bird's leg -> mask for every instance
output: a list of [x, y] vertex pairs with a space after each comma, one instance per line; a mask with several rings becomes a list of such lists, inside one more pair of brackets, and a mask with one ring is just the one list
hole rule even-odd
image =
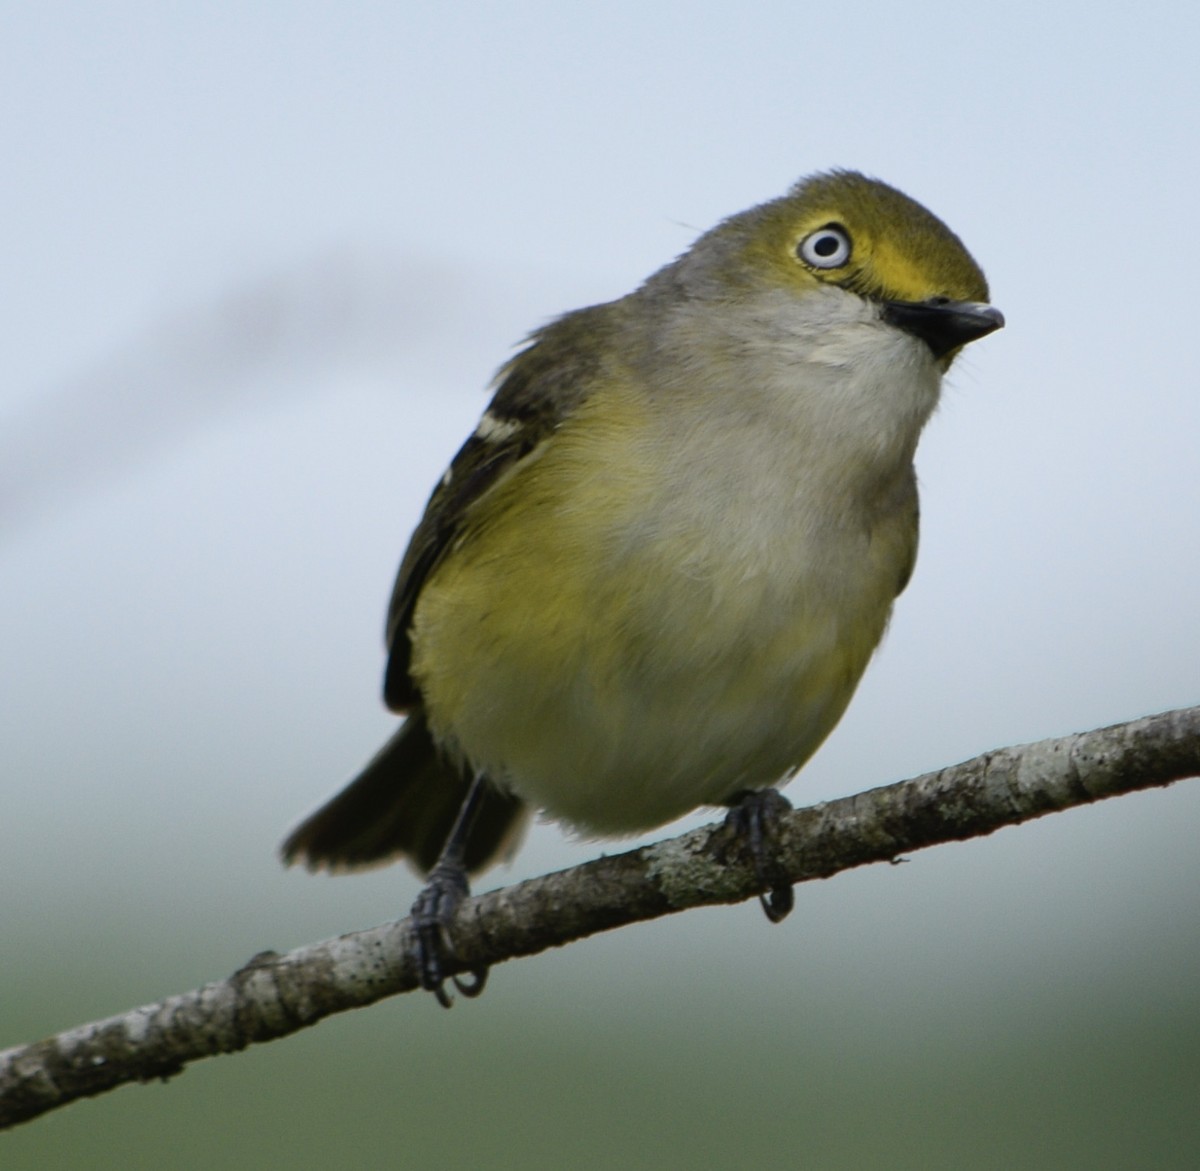
[[[744, 841], [750, 853], [758, 879], [763, 889], [759, 896], [765, 914], [772, 923], [781, 922], [794, 907], [794, 893], [792, 884], [779, 874], [770, 855], [769, 847], [774, 836], [778, 818], [793, 808], [790, 802], [774, 788], [745, 790], [729, 800], [732, 807], [727, 815], [725, 824]], [[770, 873], [771, 869], [777, 871], [773, 877]]]
[[[416, 950], [421, 988], [434, 993], [442, 1007], [450, 1008], [454, 1000], [445, 989], [444, 961], [455, 954], [449, 928], [462, 902], [470, 893], [465, 861], [466, 844], [486, 790], [486, 779], [484, 773], [476, 773], [436, 864], [429, 873], [426, 884], [412, 906], [411, 913], [416, 935]], [[481, 966], [471, 970], [470, 983], [453, 976], [453, 983], [465, 997], [479, 996], [486, 982], [488, 967]]]

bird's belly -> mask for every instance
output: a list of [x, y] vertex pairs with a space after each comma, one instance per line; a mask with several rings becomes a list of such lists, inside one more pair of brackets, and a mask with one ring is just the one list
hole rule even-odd
[[[444, 748], [513, 789], [530, 803], [586, 832], [617, 835], [652, 828], [703, 805], [719, 803], [743, 789], [778, 784], [812, 754], [840, 718], [886, 625], [894, 589], [870, 554], [868, 538], [839, 535], [825, 548], [808, 536], [778, 564], [778, 550], [768, 549], [761, 564], [742, 553], [730, 563], [719, 534], [692, 534], [688, 546], [662, 539], [621, 551], [619, 542], [597, 542], [594, 527], [562, 522], [485, 533], [430, 579], [415, 613], [413, 665], [435, 736]], [[463, 661], [463, 647], [470, 646], [469, 672], [448, 673], [441, 664]]]

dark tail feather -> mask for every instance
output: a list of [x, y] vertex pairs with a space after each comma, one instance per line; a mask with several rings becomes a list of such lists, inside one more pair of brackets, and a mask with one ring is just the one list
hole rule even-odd
[[[434, 866], [468, 790], [470, 776], [440, 756], [430, 736], [422, 713], [415, 711], [353, 781], [294, 830], [280, 848], [286, 865], [301, 862], [311, 870], [350, 871], [404, 858], [423, 875]], [[528, 820], [528, 810], [522, 801], [489, 786], [467, 843], [466, 864], [470, 872], [480, 871], [517, 846]]]

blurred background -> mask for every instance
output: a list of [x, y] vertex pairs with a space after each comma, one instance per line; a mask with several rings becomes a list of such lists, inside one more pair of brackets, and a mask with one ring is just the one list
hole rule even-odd
[[[1002, 747], [1200, 701], [1200, 397], [1195, 359], [1200, 10], [1185, 3], [953, 5], [654, 4], [108, 3], [7, 3], [0, 12], [0, 745], [0, 1047], [223, 977], [262, 948], [282, 949], [397, 917], [418, 888], [402, 868], [337, 880], [281, 870], [274, 849], [288, 827], [342, 784], [393, 728], [379, 701], [384, 607], [401, 551], [433, 483], [484, 405], [489, 376], [526, 332], [560, 311], [623, 294], [717, 220], [828, 166], [858, 167], [901, 187], [947, 221], [980, 260], [1010, 325], [963, 356], [921, 448], [923, 548], [914, 580], [849, 715], [788, 792], [798, 803], [849, 793]], [[0, 1135], [0, 1166], [22, 1168], [395, 1167], [1193, 1168], [1200, 1157], [1200, 783], [1190, 781], [799, 889], [793, 918], [770, 929], [755, 905], [690, 913], [494, 970], [486, 997], [443, 1013], [428, 996], [396, 999], [255, 1051], [202, 1063], [170, 1083], [126, 1088]], [[498, 885], [615, 849], [540, 824]]]

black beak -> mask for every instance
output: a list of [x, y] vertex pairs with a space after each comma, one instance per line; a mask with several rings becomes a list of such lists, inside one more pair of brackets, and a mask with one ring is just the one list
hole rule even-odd
[[1003, 327], [1005, 323], [1003, 315], [999, 310], [985, 303], [977, 302], [954, 301], [944, 297], [936, 297], [920, 302], [884, 301], [882, 319], [924, 341], [929, 347], [936, 359], [941, 359], [953, 350]]

